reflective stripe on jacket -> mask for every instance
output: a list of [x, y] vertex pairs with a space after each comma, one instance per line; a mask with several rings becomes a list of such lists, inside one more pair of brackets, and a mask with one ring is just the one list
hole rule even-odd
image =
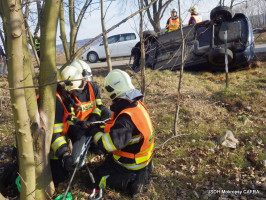
[[72, 114], [70, 113], [69, 113], [63, 102], [62, 98], [60, 97], [59, 93], [56, 93], [56, 95], [62, 104], [64, 109], [63, 124], [62, 123], [60, 127], [60, 124], [56, 124], [54, 127], [54, 131], [53, 131], [54, 133], [58, 132], [62, 132], [63, 137], [65, 135], [66, 135], [67, 132], [69, 128], [69, 124], [70, 125], [68, 121], [67, 120], [68, 116]]
[[34, 38], [35, 48], [36, 50], [40, 50], [40, 39], [36, 38]]
[[202, 16], [197, 14], [193, 14], [193, 16], [192, 14], [188, 22], [188, 25], [191, 25], [190, 22], [193, 17], [196, 23], [198, 23], [202, 22]]
[[180, 19], [178, 16], [175, 20], [173, 19], [171, 18], [173, 17], [170, 17], [168, 27], [168, 32], [171, 32], [180, 28]]
[[[76, 102], [74, 106], [75, 107], [75, 111], [76, 117], [82, 120], [89, 118], [90, 114], [93, 113], [100, 115], [101, 115], [101, 111], [100, 109], [96, 109], [96, 101], [93, 89], [91, 85], [92, 84], [88, 82], [88, 88], [90, 96], [90, 100], [87, 102], [81, 102], [76, 95], [73, 94], [73, 98], [74, 97]], [[97, 99], [97, 101], [101, 101], [98, 99]], [[100, 103], [102, 102], [98, 102]]]
[[[152, 123], [149, 115], [146, 108], [139, 100], [136, 107], [131, 108], [127, 108], [123, 110], [119, 113], [115, 119], [113, 114], [110, 121], [105, 124], [104, 134], [102, 135], [103, 139], [103, 143], [107, 150], [112, 151], [114, 160], [119, 164], [124, 167], [130, 170], [138, 170], [148, 165], [151, 159], [154, 147], [154, 136]], [[121, 114], [125, 114], [129, 115], [132, 121], [136, 127], [141, 133], [137, 136], [133, 137], [130, 141], [126, 146], [138, 143], [138, 142], [143, 141], [143, 143], [138, 153], [132, 153], [121, 150], [116, 150], [114, 145], [109, 134], [110, 130], [115, 123], [117, 119]], [[134, 160], [133, 164], [123, 163], [119, 162], [120, 157], [130, 158]], [[99, 135], [96, 134], [94, 139], [96, 139]]]

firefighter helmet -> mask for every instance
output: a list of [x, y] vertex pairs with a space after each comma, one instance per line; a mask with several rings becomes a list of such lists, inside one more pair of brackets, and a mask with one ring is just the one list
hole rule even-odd
[[108, 73], [108, 74], [105, 78], [104, 84], [104, 88], [110, 98], [113, 100], [117, 98], [121, 98], [131, 100], [135, 99], [137, 97], [142, 97], [142, 95], [140, 91], [136, 90], [131, 81], [131, 79], [129, 75], [124, 71], [117, 69], [115, 69]]
[[[68, 81], [61, 85], [65, 86], [65, 89], [69, 91], [75, 90], [79, 90], [82, 89], [82, 81], [83, 77], [79, 70], [75, 67], [70, 65], [68, 66], [66, 66], [62, 71], [60, 75], [60, 79], [63, 80], [68, 80]], [[74, 80], [76, 81], [73, 81]]]
[[195, 5], [196, 6], [192, 6], [189, 10], [190, 13], [197, 13], [198, 11], [198, 7]]
[[177, 9], [176, 8], [172, 8], [171, 10], [171, 14], [172, 12], [176, 12], [177, 14]]
[[73, 61], [70, 65], [77, 68], [78, 71], [79, 69], [79, 71], [85, 79], [85, 81], [92, 81], [92, 72], [90, 66], [85, 62], [81, 60], [77, 60]]

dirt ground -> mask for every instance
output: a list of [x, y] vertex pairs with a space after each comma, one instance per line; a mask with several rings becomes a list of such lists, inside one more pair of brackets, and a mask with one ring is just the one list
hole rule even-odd
[[[256, 103], [256, 98], [242, 102], [238, 99], [232, 101], [222, 96], [221, 87], [224, 81], [224, 74], [214, 73], [204, 72], [187, 72], [183, 90], [183, 106], [180, 112], [181, 117], [180, 121], [182, 133], [194, 132], [192, 136], [184, 137], [155, 151], [154, 162], [155, 168], [153, 173], [151, 186], [144, 195], [139, 198], [143, 200], [156, 199], [218, 199], [235, 200], [254, 199], [258, 200], [263, 199], [262, 195], [249, 195], [242, 197], [231, 195], [224, 196], [217, 194], [213, 196], [206, 194], [206, 190], [214, 192], [224, 188], [236, 190], [242, 186], [248, 187], [251, 192], [266, 191], [265, 184], [265, 169], [258, 159], [265, 159], [265, 140], [260, 140], [266, 130], [260, 128], [257, 135], [248, 135], [251, 129], [255, 131], [258, 125], [265, 123], [265, 108], [262, 100], [257, 99], [261, 104]], [[156, 129], [156, 146], [170, 137], [174, 110], [176, 96], [175, 92], [176, 88], [173, 84], [177, 84], [178, 80], [175, 73], [167, 71], [148, 71], [147, 84], [153, 83], [147, 90], [147, 97], [146, 102]], [[14, 144], [14, 127], [11, 104], [8, 90], [2, 88], [8, 88], [7, 75], [0, 76], [0, 176], [3, 175], [3, 171], [8, 162], [12, 161], [11, 156], [12, 145]], [[229, 75], [237, 80], [230, 82], [231, 86], [237, 87], [238, 82], [248, 81], [250, 77], [256, 77], [256, 86], [259, 91], [251, 91], [246, 98], [250, 98], [260, 92], [265, 94], [265, 81], [266, 53], [256, 54], [252, 67]], [[220, 147], [217, 143], [221, 129], [228, 126], [235, 127], [235, 132], [240, 132], [238, 136], [240, 141], [239, 149], [231, 150]], [[82, 169], [75, 178], [71, 192], [78, 199], [88, 199], [88, 191], [85, 178], [88, 169]], [[16, 188], [5, 188], [0, 185], [0, 192], [10, 199], [18, 199], [18, 193]], [[108, 189], [104, 195], [104, 199], [131, 199], [123, 194]], [[94, 69], [93, 74], [97, 83], [101, 86], [101, 82], [108, 72], [106, 69]], [[57, 194], [62, 194], [66, 189], [67, 181], [57, 188]], [[97, 157], [89, 161], [90, 167], [103, 158]], [[111, 105], [103, 92], [103, 100], [106, 105]], [[242, 95], [241, 90], [228, 96], [240, 98], [235, 93]], [[218, 122], [220, 127], [214, 129]], [[193, 121], [195, 127], [190, 127]], [[211, 95], [212, 90], [216, 91]], [[247, 133], [245, 129], [250, 129]], [[264, 151], [264, 155], [259, 153]], [[166, 114], [163, 113], [166, 108]]]

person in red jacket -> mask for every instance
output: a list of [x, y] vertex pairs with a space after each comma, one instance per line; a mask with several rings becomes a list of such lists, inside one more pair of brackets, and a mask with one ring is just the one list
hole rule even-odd
[[191, 16], [188, 22], [188, 25], [194, 25], [198, 23], [202, 22], [202, 17], [199, 13], [198, 15], [198, 10], [197, 6], [192, 6], [189, 10], [189, 11], [191, 14]]
[[105, 79], [104, 86], [105, 90], [113, 102], [110, 108], [113, 112], [110, 121], [106, 122], [104, 130], [93, 126], [89, 127], [87, 134], [93, 136], [94, 143], [105, 152], [109, 154], [104, 164], [94, 170], [93, 173], [95, 180], [95, 184], [90, 184], [91, 189], [109, 187], [117, 190], [124, 191], [133, 196], [137, 195], [143, 191], [143, 187], [148, 184], [150, 174], [152, 170], [152, 158], [154, 147], [154, 132], [151, 120], [146, 107], [140, 100], [143, 96], [132, 84], [129, 76], [126, 72], [116, 69], [109, 72]]
[[177, 16], [177, 9], [175, 8], [174, 7], [171, 11], [171, 16], [168, 20], [166, 24], [165, 32], [171, 32], [180, 28], [180, 18], [181, 17]]

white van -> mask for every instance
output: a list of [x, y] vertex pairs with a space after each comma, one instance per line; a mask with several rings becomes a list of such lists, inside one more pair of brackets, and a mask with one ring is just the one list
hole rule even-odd
[[[130, 56], [132, 48], [137, 44], [140, 40], [137, 34], [135, 33], [122, 33], [124, 34], [119, 34], [108, 37], [108, 46], [110, 53], [111, 58], [115, 57], [119, 57]], [[82, 55], [82, 59], [85, 60], [89, 61], [90, 63], [94, 63], [98, 61], [98, 60], [103, 61], [105, 61], [106, 57], [103, 41], [98, 44], [87, 49]]]

